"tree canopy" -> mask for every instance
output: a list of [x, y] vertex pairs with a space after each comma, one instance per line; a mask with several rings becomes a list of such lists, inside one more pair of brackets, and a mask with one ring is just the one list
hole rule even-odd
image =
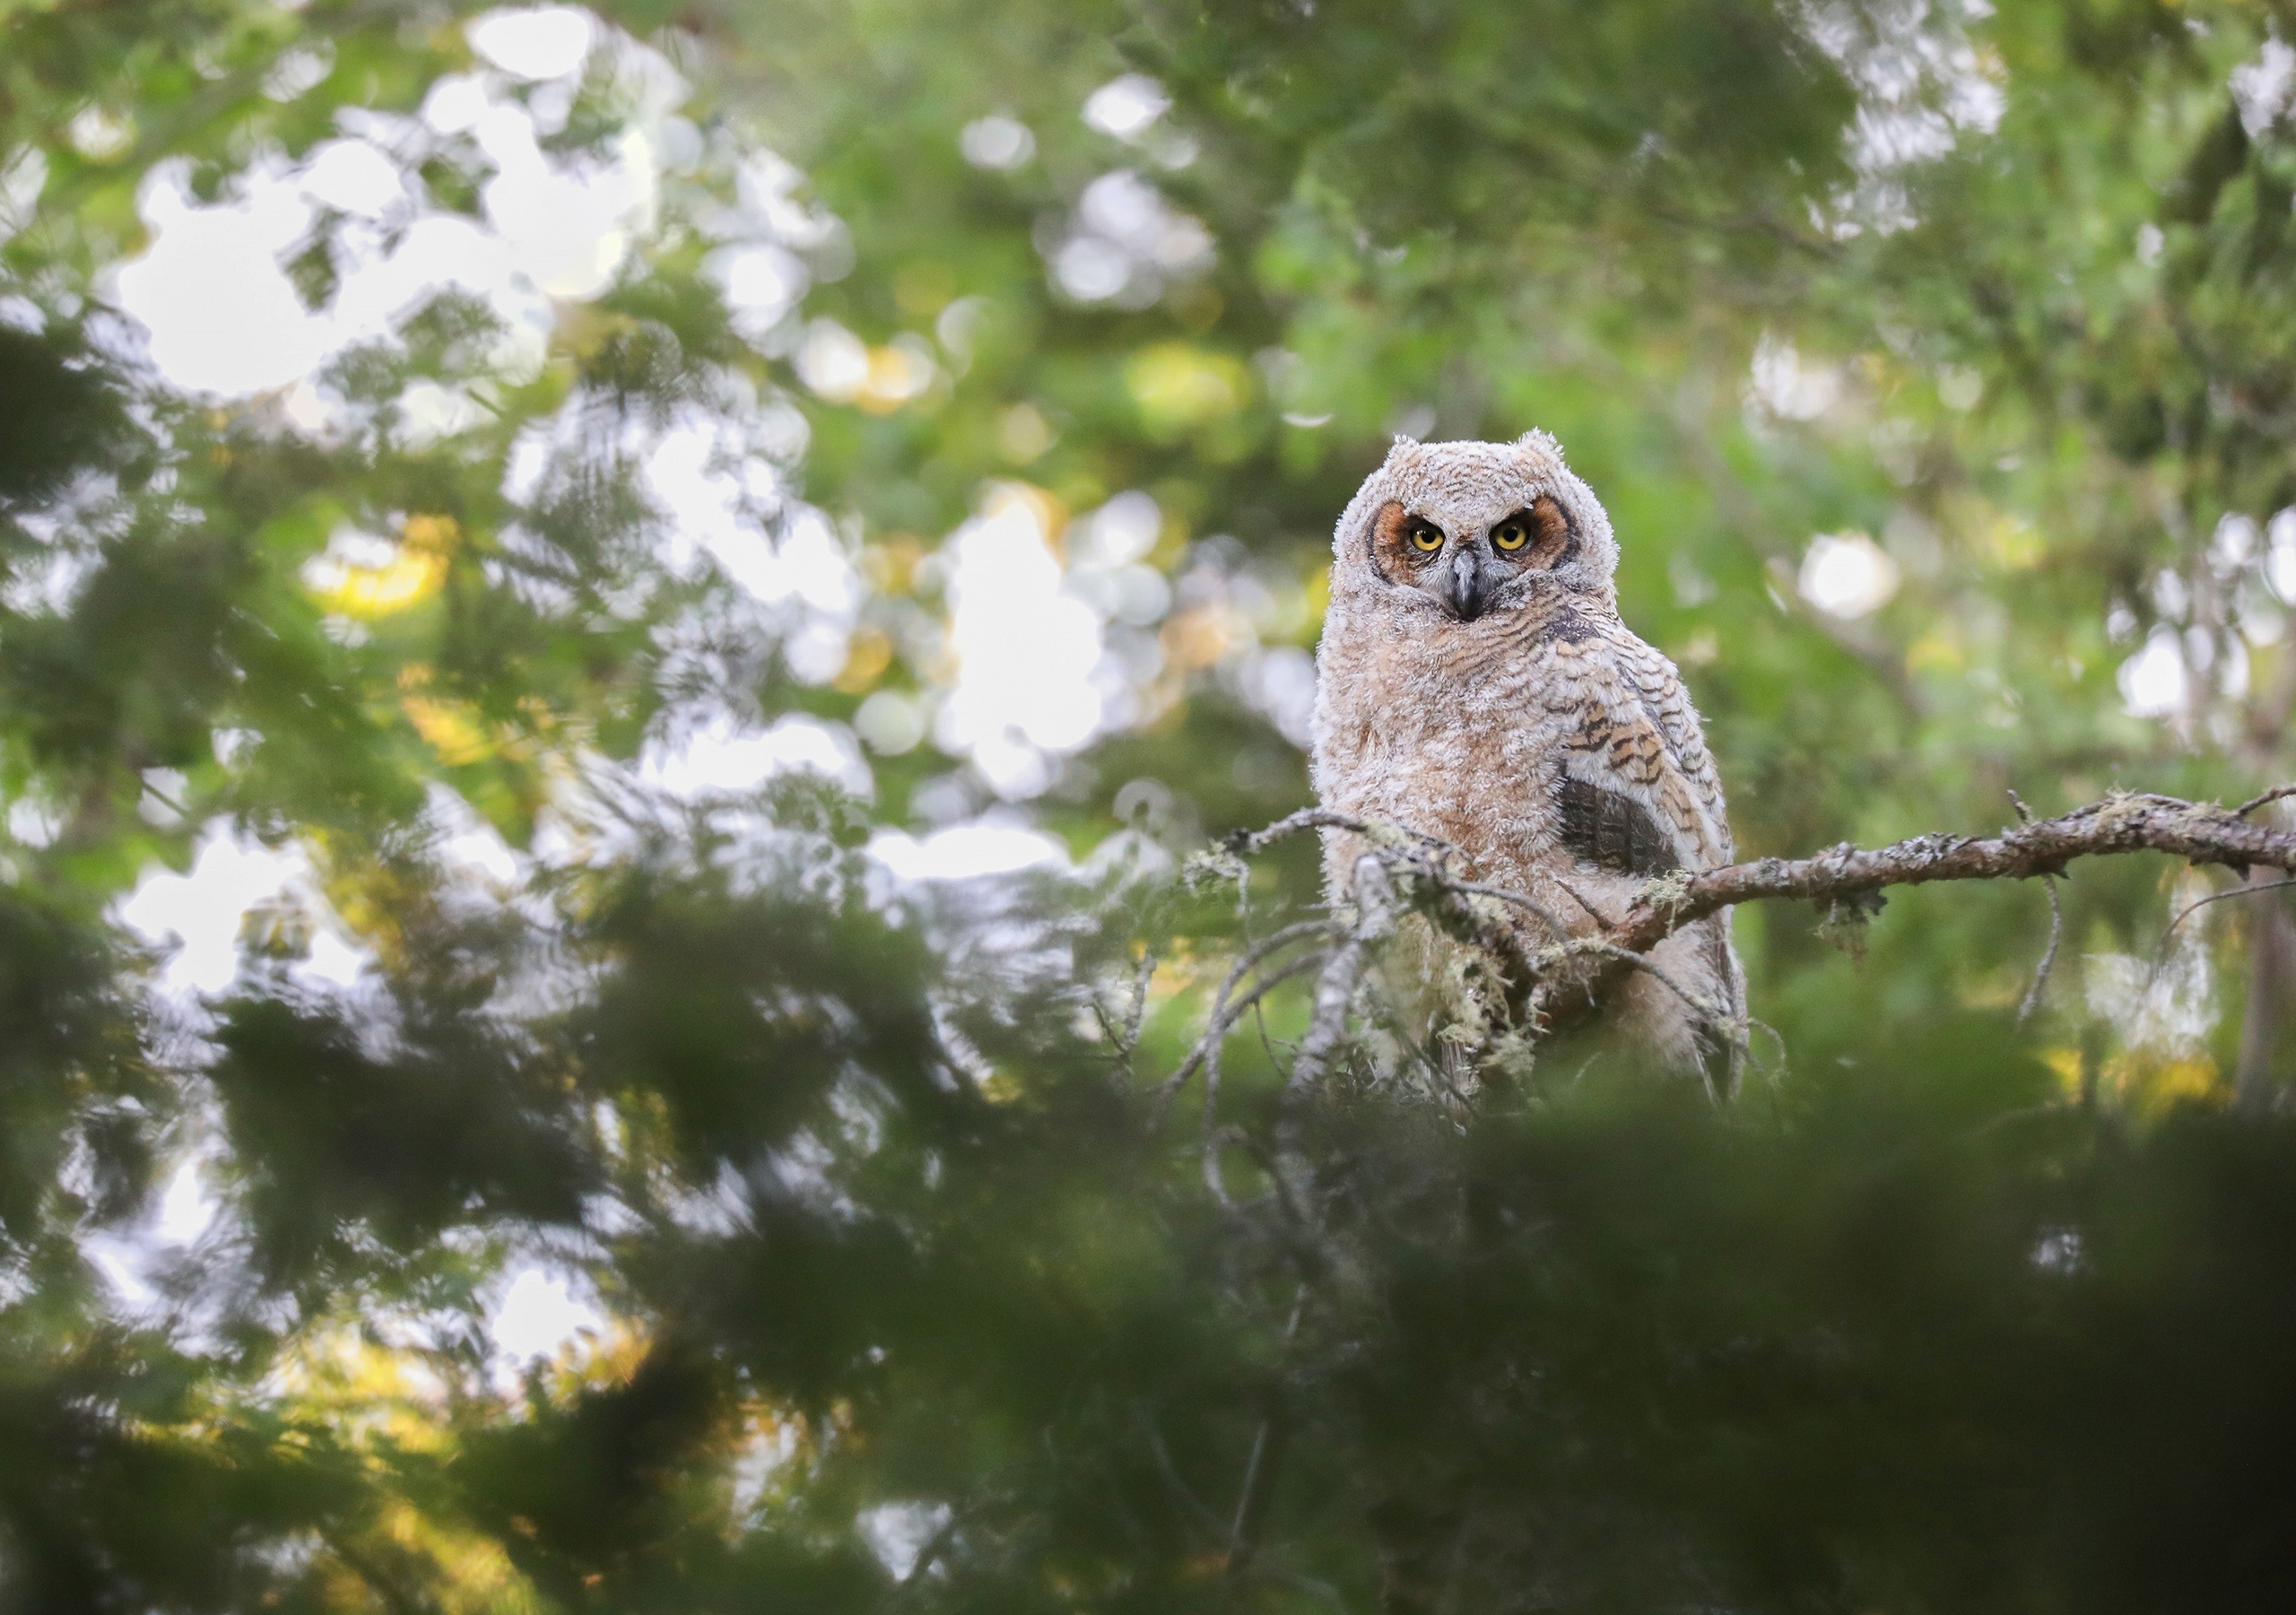
[[2016, 869], [2049, 875], [1740, 908], [1757, 1067], [1729, 1107], [1587, 1049], [1492, 1032], [1471, 1098], [1395, 1076], [1449, 1068], [1361, 1001], [1308, 1106], [1294, 1092], [1324, 935], [1312, 838], [1237, 839], [1309, 804], [1302, 750], [1332, 520], [1390, 438], [1556, 434], [1614, 518], [1626, 621], [1679, 664], [1705, 715], [1743, 855], [1782, 858], [2055, 816], [2126, 790], [2238, 803], [2291, 777], [2296, 680], [2296, 11], [2261, 0], [797, 0], [508, 9], [343, 0], [13, 0], [0, 22], [0, 1604], [28, 1611], [2015, 1611], [2286, 1608], [2296, 1593], [2290, 999], [2296, 935], [2282, 891], [2157, 852]]

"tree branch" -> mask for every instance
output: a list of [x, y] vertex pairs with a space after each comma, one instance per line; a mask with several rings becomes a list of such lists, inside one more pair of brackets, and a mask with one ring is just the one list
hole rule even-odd
[[[1709, 1020], [1714, 1015], [1646, 956], [1678, 930], [1737, 904], [1782, 897], [1831, 903], [1866, 897], [1885, 888], [1943, 881], [2047, 878], [2051, 881], [2052, 939], [2025, 1012], [2045, 984], [2063, 922], [2052, 882], [2075, 857], [2152, 850], [2201, 864], [2296, 872], [2296, 834], [2262, 827], [2243, 817], [2277, 793], [2234, 810], [2158, 794], [2118, 794], [2051, 819], [2024, 821], [1987, 838], [1931, 833], [1869, 850], [1844, 843], [1803, 860], [1768, 858], [1649, 882], [1614, 920], [1592, 907], [1575, 931], [1531, 897], [1476, 881], [1463, 853], [1436, 837], [1322, 809], [1309, 809], [1224, 843], [1230, 856], [1249, 855], [1284, 837], [1312, 829], [1344, 833], [1354, 911], [1283, 931], [1240, 959], [1220, 991], [1208, 1038], [1217, 1038], [1250, 999], [1231, 1003], [1236, 985], [1269, 952], [1321, 925], [1328, 945], [1307, 957], [1321, 963], [1310, 1018], [1284, 1088], [1276, 1131], [1276, 1178], [1287, 1192], [1306, 1195], [1300, 1103], [1323, 1085], [1346, 1038], [1350, 1011], [1373, 943], [1390, 933], [1400, 907], [1418, 907], [1454, 937], [1488, 951], [1509, 979], [1509, 1009], [1538, 1037], [1588, 1018], [1629, 970], [1653, 973]], [[1535, 949], [1505, 916], [1503, 904], [1525, 911], [1557, 939]], [[1159, 1097], [1164, 1099], [1208, 1059], [1202, 1042]], [[1303, 968], [1298, 961], [1275, 974], [1286, 977]]]
[[[1805, 860], [1768, 858], [1693, 874], [1645, 890], [1604, 940], [1631, 953], [1643, 953], [1681, 928], [1735, 904], [1780, 897], [1827, 901], [1857, 897], [1893, 886], [1954, 880], [2004, 879], [2060, 874], [2068, 862], [2081, 856], [2149, 850], [2243, 871], [2254, 865], [2296, 870], [2296, 836], [2245, 822], [2233, 810], [2161, 795], [2123, 793], [2052, 819], [2011, 827], [1988, 838], [1931, 833], [1868, 851], [1845, 843]], [[1627, 966], [1607, 959], [1590, 979], [1543, 981], [1532, 993], [1530, 1009], [1542, 1029], [1582, 1018]]]

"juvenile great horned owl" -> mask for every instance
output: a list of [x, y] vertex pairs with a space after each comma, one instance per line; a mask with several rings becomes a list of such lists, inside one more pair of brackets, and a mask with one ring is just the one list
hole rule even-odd
[[[1326, 807], [1438, 836], [1461, 849], [1478, 880], [1529, 895], [1575, 932], [1591, 931], [1589, 907], [1614, 920], [1651, 879], [1727, 864], [1733, 850], [1719, 781], [1676, 667], [1621, 623], [1613, 578], [1619, 551], [1605, 511], [1544, 431], [1510, 443], [1398, 441], [1338, 520], [1329, 603], [1319, 647], [1312, 779]], [[1639, 970], [1620, 988], [1614, 1020], [1665, 1064], [1728, 1082], [1737, 1037], [1719, 1032], [1660, 979]], [[1651, 961], [1726, 1022], [1743, 1016], [1744, 985], [1725, 911], [1677, 932], [1652, 951]], [[1326, 834], [1326, 871], [1334, 898], [1346, 897], [1351, 837]], [[1518, 907], [1509, 919], [1534, 951], [1556, 941], [1541, 921]]]

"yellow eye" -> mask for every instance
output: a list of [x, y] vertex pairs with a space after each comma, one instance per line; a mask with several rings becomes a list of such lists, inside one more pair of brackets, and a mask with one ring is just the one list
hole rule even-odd
[[1422, 523], [1413, 525], [1409, 531], [1410, 540], [1415, 549], [1423, 553], [1431, 553], [1440, 549], [1444, 542], [1444, 535], [1440, 529], [1430, 524]]
[[1528, 538], [1528, 529], [1521, 518], [1509, 518], [1493, 528], [1492, 534], [1492, 543], [1499, 551], [1510, 552], [1521, 549]]

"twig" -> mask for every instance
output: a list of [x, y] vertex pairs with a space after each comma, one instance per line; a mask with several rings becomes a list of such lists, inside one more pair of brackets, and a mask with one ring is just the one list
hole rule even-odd
[[1393, 895], [1385, 862], [1377, 852], [1365, 852], [1355, 860], [1351, 886], [1357, 914], [1344, 938], [1329, 953], [1318, 977], [1310, 1018], [1284, 1089], [1275, 1127], [1275, 1179], [1285, 1203], [1313, 1229], [1312, 1181], [1301, 1144], [1303, 1100], [1322, 1088], [1344, 1036], [1349, 1010], [1363, 972], [1370, 943], [1388, 934], [1393, 924]]
[[1152, 979], [1160, 961], [1152, 951], [1145, 951], [1135, 973], [1132, 1005], [1124, 1031], [1124, 1044], [1128, 1060], [1132, 1052], [1136, 1049], [1145, 1014]]
[[1463, 893], [1486, 896], [1526, 909], [1541, 921], [1559, 942], [1568, 942], [1570, 934], [1567, 929], [1550, 909], [1522, 892], [1483, 882], [1461, 881], [1448, 882], [1448, 890]]
[[[1178, 1473], [1167, 1446], [1143, 1403], [1133, 1407], [1134, 1417], [1147, 1442], [1153, 1463], [1170, 1491], [1199, 1522], [1215, 1533], [1225, 1536], [1231, 1527], [1191, 1489]], [[1255, 1554], [1246, 1568], [1251, 1573], [1308, 1593], [1336, 1608], [1344, 1609], [1344, 1602], [1332, 1585], [1277, 1563], [1264, 1555]]]
[[1121, 1025], [1112, 1020], [1097, 990], [1093, 994], [1090, 1006], [1101, 1031], [1118, 1049], [1117, 1064], [1128, 1083], [1135, 1077], [1134, 1061], [1145, 1013], [1149, 986], [1159, 960], [1152, 951], [1144, 952], [1134, 974], [1130, 1006]]
[[2044, 874], [2043, 879], [2050, 907], [2051, 925], [2048, 944], [2032, 982], [2022, 1003], [2014, 1023], [2021, 1027], [2027, 1022], [2037, 1006], [2049, 977], [2061, 940], [2063, 916], [2055, 875]]
[[2207, 896], [2196, 900], [2175, 916], [2164, 929], [2160, 941], [2160, 948], [2164, 951], [2171, 935], [2181, 923], [2194, 912], [2211, 904], [2239, 897], [2296, 887], [2296, 878], [2252, 885], [2245, 884]]
[[1329, 956], [1318, 981], [1311, 1018], [1286, 1086], [1286, 1097], [1295, 1099], [1318, 1088], [1327, 1075], [1331, 1061], [1343, 1038], [1348, 1009], [1363, 970], [1368, 944], [1386, 934], [1392, 925], [1392, 890], [1384, 861], [1375, 853], [1365, 853], [1357, 858], [1352, 885], [1358, 917], [1339, 946]]
[[1457, 856], [1457, 849], [1442, 838], [1400, 825], [1377, 822], [1323, 808], [1302, 809], [1257, 831], [1232, 833], [1223, 844], [1230, 852], [1245, 856], [1263, 849], [1274, 841], [1308, 829], [1331, 829], [1349, 831], [1372, 839], [1389, 833], [1419, 844], [1422, 847], [1446, 855]]
[[1591, 954], [1651, 975], [1680, 998], [1702, 1024], [1718, 1026], [1723, 1019], [1713, 1006], [1692, 994], [1666, 970], [1644, 955], [1630, 951], [1597, 939], [1578, 939], [1562, 951], [1576, 954]]
[[1327, 922], [1320, 919], [1298, 922], [1284, 927], [1245, 952], [1231, 968], [1216, 991], [1207, 1028], [1181, 1065], [1160, 1088], [1152, 1108], [1152, 1123], [1160, 1124], [1165, 1110], [1193, 1073], [1210, 1058], [1234, 1017], [1227, 1013], [1230, 998], [1239, 982], [1269, 955], [1295, 942], [1327, 930]]
[[[1231, 1578], [1238, 1576], [1250, 1565], [1274, 1489], [1274, 1481], [1289, 1434], [1279, 1396], [1256, 1431], [1231, 1528], [1226, 1573]], [[1295, 1338], [1304, 1308], [1308, 1285], [1303, 1281], [1298, 1287], [1283, 1338], [1286, 1346]]]
[[2250, 799], [2232, 811], [2235, 818], [2243, 818], [2256, 810], [2270, 803], [2296, 794], [2296, 783], [2275, 787]]
[[1222, 1138], [1218, 1125], [1218, 1095], [1222, 1076], [1221, 1048], [1226, 1037], [1248, 1009], [1256, 1013], [1264, 998], [1283, 983], [1318, 968], [1328, 955], [1318, 950], [1303, 955], [1260, 979], [1248, 992], [1217, 1014], [1200, 1046], [1205, 1051], [1202, 1065], [1205, 1077], [1202, 1127], [1203, 1173], [1207, 1185], [1222, 1205], [1229, 1203], [1219, 1169], [1219, 1150]]

